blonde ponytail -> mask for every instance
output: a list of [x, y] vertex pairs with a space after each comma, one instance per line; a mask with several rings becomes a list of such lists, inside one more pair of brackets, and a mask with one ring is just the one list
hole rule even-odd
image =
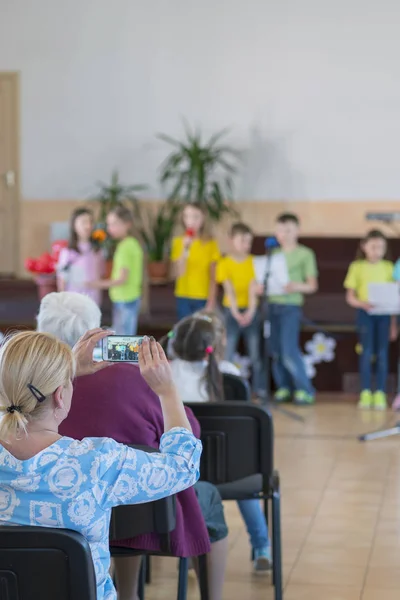
[[65, 344], [53, 336], [44, 333], [32, 332], [21, 332], [7, 339], [0, 350], [0, 440], [5, 441], [22, 433], [27, 433], [27, 427], [30, 421], [40, 419], [44, 412], [49, 409], [49, 399], [57, 388], [68, 383], [74, 376], [75, 370], [75, 364], [71, 349]]

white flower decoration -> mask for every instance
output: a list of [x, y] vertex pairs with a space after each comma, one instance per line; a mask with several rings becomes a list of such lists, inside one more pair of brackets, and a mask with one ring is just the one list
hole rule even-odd
[[305, 345], [306, 350], [308, 355], [312, 357], [312, 363], [317, 364], [323, 362], [330, 362], [334, 360], [335, 356], [334, 350], [336, 346], [336, 342], [332, 337], [328, 337], [324, 334], [319, 332], [314, 334], [311, 340], [307, 341]]
[[314, 378], [316, 374], [316, 370], [313, 358], [311, 355], [307, 354], [303, 354], [302, 356], [304, 363], [306, 371], [307, 376], [310, 380]]

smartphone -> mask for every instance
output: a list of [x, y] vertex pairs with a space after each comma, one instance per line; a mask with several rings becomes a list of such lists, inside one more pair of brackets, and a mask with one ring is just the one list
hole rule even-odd
[[123, 362], [138, 363], [138, 351], [143, 339], [141, 336], [124, 336], [112, 335], [102, 339], [102, 359], [109, 362]]

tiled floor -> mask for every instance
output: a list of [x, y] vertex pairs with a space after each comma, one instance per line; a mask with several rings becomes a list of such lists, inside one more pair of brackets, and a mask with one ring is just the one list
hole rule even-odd
[[[282, 492], [283, 562], [284, 568], [285, 600], [398, 600], [400, 596], [400, 437], [365, 443], [357, 442], [357, 434], [395, 423], [397, 417], [391, 413], [358, 413], [354, 405], [338, 404], [322, 404], [314, 408], [297, 410], [306, 417], [304, 423], [295, 422], [275, 412], [276, 465], [281, 474]], [[226, 514], [230, 530], [230, 548], [224, 600], [272, 600], [273, 594], [269, 577], [260, 578], [253, 575], [249, 559], [250, 551], [243, 525], [234, 503], [226, 503]], [[160, 559], [153, 562], [154, 582], [146, 589], [146, 600], [172, 600], [176, 593], [176, 562], [170, 559]], [[191, 578], [188, 599], [193, 600], [199, 597], [195, 580]]]

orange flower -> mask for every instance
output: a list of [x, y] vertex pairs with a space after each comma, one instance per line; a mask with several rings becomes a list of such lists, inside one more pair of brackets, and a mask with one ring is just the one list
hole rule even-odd
[[105, 231], [101, 229], [97, 229], [93, 232], [92, 237], [92, 239], [97, 242], [101, 243], [105, 241], [107, 237], [107, 235]]

